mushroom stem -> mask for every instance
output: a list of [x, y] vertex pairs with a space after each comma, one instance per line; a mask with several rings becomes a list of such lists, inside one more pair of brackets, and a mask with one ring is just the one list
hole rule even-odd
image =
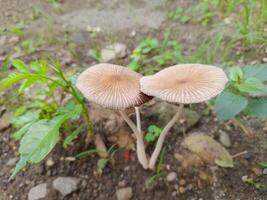
[[157, 141], [156, 146], [149, 161], [149, 165], [148, 167], [153, 170], [155, 168], [155, 164], [162, 148], [163, 144], [168, 132], [177, 121], [179, 118], [182, 112], [183, 106], [183, 104], [180, 104], [180, 105], [177, 112], [173, 117], [167, 124], [162, 131]]
[[138, 131], [142, 134], [140, 135], [143, 136], [141, 128], [141, 120], [139, 107], [135, 107], [136, 117], [136, 122]]
[[141, 132], [138, 130], [136, 126], [133, 122], [128, 116], [125, 112], [120, 110], [121, 111], [119, 111], [121, 115], [126, 122], [132, 130], [134, 132], [137, 142], [137, 156], [139, 161], [142, 165], [144, 169], [147, 169], [148, 167], [148, 161], [146, 157], [145, 148], [145, 147], [142, 136]]

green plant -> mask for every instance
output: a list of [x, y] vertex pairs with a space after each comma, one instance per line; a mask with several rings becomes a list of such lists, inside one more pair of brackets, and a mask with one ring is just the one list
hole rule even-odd
[[[17, 95], [21, 95], [28, 89], [33, 86], [40, 87], [35, 93], [34, 97], [30, 105], [26, 105], [18, 108], [17, 109], [11, 121], [14, 127], [19, 130], [13, 134], [15, 139], [20, 140], [20, 145], [19, 150], [20, 156], [20, 160], [17, 164], [16, 167], [11, 176], [11, 179], [28, 164], [33, 164], [38, 163], [44, 159], [51, 151], [59, 141], [60, 135], [60, 129], [64, 132], [72, 132], [64, 141], [64, 146], [67, 147], [75, 138], [81, 130], [79, 128], [74, 130], [70, 125], [82, 115], [87, 125], [87, 130], [91, 131], [91, 123], [88, 111], [82, 97], [73, 84], [73, 79], [66, 77], [58, 63], [51, 65], [44, 60], [31, 62], [27, 65], [22, 60], [12, 60], [12, 66], [15, 67], [16, 71], [12, 73], [6, 78], [0, 81], [0, 91], [9, 87], [17, 83], [21, 83], [18, 89]], [[64, 101], [65, 94], [71, 96], [70, 100]], [[53, 74], [49, 73], [50, 69]]]
[[128, 66], [131, 70], [142, 72], [147, 75], [148, 74], [152, 74], [158, 71], [164, 66], [173, 64], [179, 62], [183, 62], [184, 58], [182, 54], [182, 50], [180, 45], [177, 41], [173, 40], [170, 40], [169, 36], [170, 32], [166, 32], [164, 39], [161, 41], [159, 41], [155, 38], [147, 38], [141, 41], [133, 51], [130, 64]]
[[229, 82], [227, 88], [221, 95], [216, 98], [215, 103], [215, 109], [218, 119], [222, 120], [226, 120], [231, 119], [238, 115], [239, 113], [243, 112], [248, 115], [257, 117], [266, 118], [267, 116], [267, 99], [265, 98], [267, 94], [267, 87], [264, 83], [267, 79], [267, 64], [259, 64], [257, 65], [248, 65], [243, 68], [237, 67], [233, 67], [226, 71], [228, 71]]
[[148, 131], [146, 135], [145, 136], [145, 140], [148, 142], [154, 142], [159, 136], [162, 130], [162, 129], [155, 125], [151, 125], [148, 127]]

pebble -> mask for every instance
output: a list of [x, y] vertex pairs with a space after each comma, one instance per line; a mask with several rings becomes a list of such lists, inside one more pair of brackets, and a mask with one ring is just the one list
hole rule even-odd
[[265, 175], [267, 175], [267, 168], [263, 169], [263, 172], [261, 172]]
[[265, 63], [267, 63], [267, 57], [265, 57], [261, 60]]
[[57, 177], [53, 182], [53, 188], [61, 193], [63, 197], [77, 190], [78, 188], [77, 186], [80, 180], [78, 178], [72, 177]]
[[117, 189], [116, 194], [117, 200], [127, 200], [131, 199], [131, 198], [133, 194], [132, 188], [130, 187], [124, 187], [126, 188]]
[[40, 184], [30, 189], [29, 193], [28, 194], [28, 200], [36, 200], [41, 199], [45, 197], [46, 197], [47, 193], [47, 184], [45, 183], [41, 183], [43, 184]]
[[252, 171], [253, 171], [255, 175], [260, 176], [261, 176], [263, 172], [262, 171], [260, 168], [256, 167], [252, 167]]
[[120, 187], [125, 187], [126, 185], [126, 181], [124, 180], [120, 181], [118, 183], [119, 188]]
[[186, 183], [187, 182], [183, 179], [182, 179], [179, 181], [179, 185], [184, 186]]
[[220, 131], [220, 134], [219, 139], [222, 144], [226, 147], [230, 147], [231, 145], [231, 141], [229, 136], [226, 132], [222, 131]]
[[119, 43], [114, 43], [114, 44], [107, 46], [103, 49], [101, 51], [101, 56], [102, 62], [107, 62], [112, 60], [116, 58], [124, 58], [126, 56], [127, 52], [127, 48], [125, 44]]
[[177, 174], [175, 172], [171, 172], [167, 174], [166, 178], [168, 182], [171, 182], [177, 179]]
[[186, 188], [182, 187], [179, 187], [179, 193], [183, 194], [184, 193], [186, 192]]
[[52, 158], [48, 158], [45, 163], [47, 167], [50, 167], [54, 165], [55, 163]]
[[19, 158], [14, 157], [14, 158], [9, 159], [6, 164], [8, 166], [15, 166], [18, 159]]

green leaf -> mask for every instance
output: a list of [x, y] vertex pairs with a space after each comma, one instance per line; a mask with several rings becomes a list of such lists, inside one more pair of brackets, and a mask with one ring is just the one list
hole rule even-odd
[[8, 77], [0, 81], [0, 91], [4, 89], [17, 82], [27, 78], [30, 77], [30, 74], [26, 73], [15, 73], [17, 72], [10, 74]]
[[47, 65], [46, 61], [42, 60], [43, 61], [35, 61], [31, 63], [30, 64], [31, 69], [35, 72], [35, 73], [40, 74], [44, 76], [47, 76]]
[[156, 140], [156, 138], [158, 138], [161, 133], [162, 129], [158, 127], [155, 125], [150, 125], [148, 128], [148, 132], [145, 136], [145, 140], [148, 142], [152, 142]]
[[25, 113], [27, 109], [25, 106], [21, 106], [17, 108], [15, 112], [15, 116], [19, 116]]
[[12, 59], [12, 65], [20, 72], [24, 72], [25, 73], [29, 72], [27, 68], [27, 66], [23, 61], [18, 59], [14, 59], [13, 61]]
[[263, 95], [267, 94], [267, 86], [262, 83], [259, 79], [253, 78], [247, 78], [243, 83], [236, 85], [239, 91], [247, 93], [250, 93], [256, 95]]
[[267, 64], [258, 64], [254, 65], [248, 65], [244, 67], [244, 73], [246, 78], [253, 77], [259, 79], [261, 81], [267, 81]]
[[69, 135], [64, 139], [63, 146], [64, 148], [68, 148], [66, 147], [71, 144], [73, 140], [75, 140], [81, 132], [81, 131], [83, 128], [83, 126], [81, 126], [76, 129]]
[[140, 57], [135, 57], [130, 63], [128, 66], [131, 70], [136, 71], [138, 71], [140, 69], [139, 58]]
[[39, 79], [33, 78], [25, 80], [24, 81], [20, 86], [19, 90], [18, 91], [20, 95], [23, 91], [24, 93], [24, 90], [28, 88], [38, 80]]
[[224, 91], [223, 93], [216, 98], [215, 103], [215, 109], [217, 117], [220, 120], [226, 120], [230, 119], [234, 117], [238, 114], [247, 106], [248, 102], [248, 101], [245, 97], [234, 94], [228, 91]]
[[245, 110], [244, 111], [246, 114], [257, 117], [263, 118], [267, 118], [267, 99], [250, 99], [248, 104]]
[[12, 137], [16, 139], [14, 140], [20, 140], [23, 136], [29, 129], [31, 126], [32, 125], [36, 122], [34, 121], [32, 122], [30, 122], [24, 125], [24, 126], [14, 133]]
[[231, 68], [230, 69], [230, 73], [229, 75], [231, 80], [235, 82], [239, 82], [243, 77], [243, 72], [241, 68], [239, 67], [233, 67]]
[[83, 109], [81, 104], [76, 104], [72, 101], [71, 101], [69, 102], [65, 105], [66, 106], [61, 107], [57, 110], [57, 114], [69, 114], [70, 117], [71, 115], [71, 119], [74, 120], [78, 118], [79, 118], [80, 114], [82, 113]]
[[14, 127], [19, 128], [30, 122], [35, 121], [39, 119], [40, 111], [38, 110], [30, 110], [28, 111], [22, 115], [18, 116], [14, 116], [12, 117], [10, 123], [11, 121], [11, 123]]
[[25, 167], [27, 163], [37, 163], [43, 160], [50, 152], [54, 147], [59, 140], [59, 129], [63, 122], [64, 122], [68, 119], [68, 115], [61, 115], [56, 117], [51, 120], [44, 119], [37, 122], [32, 125], [27, 132], [23, 137], [20, 142], [19, 152], [20, 154], [20, 160], [17, 164], [10, 178], [12, 178], [21, 170]]
[[260, 162], [257, 162], [259, 166], [263, 168], [267, 168], [267, 162], [262, 161], [258, 161]]

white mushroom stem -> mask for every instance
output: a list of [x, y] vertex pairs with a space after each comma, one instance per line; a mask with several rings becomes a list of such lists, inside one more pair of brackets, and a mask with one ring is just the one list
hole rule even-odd
[[147, 169], [148, 167], [148, 161], [146, 157], [145, 148], [145, 147], [142, 136], [141, 132], [138, 130], [136, 126], [133, 122], [128, 116], [125, 112], [126, 111], [119, 111], [124, 120], [125, 120], [134, 133], [137, 141], [137, 157], [139, 161], [142, 165], [144, 169]]
[[139, 107], [135, 107], [136, 117], [136, 122], [138, 131], [140, 132], [142, 136], [143, 136], [141, 128], [141, 120]]
[[180, 104], [180, 105], [177, 112], [173, 117], [167, 124], [162, 131], [157, 141], [156, 146], [149, 161], [149, 169], [153, 169], [155, 168], [155, 164], [163, 146], [163, 144], [168, 132], [177, 121], [179, 118], [182, 112], [183, 106], [183, 104]]

